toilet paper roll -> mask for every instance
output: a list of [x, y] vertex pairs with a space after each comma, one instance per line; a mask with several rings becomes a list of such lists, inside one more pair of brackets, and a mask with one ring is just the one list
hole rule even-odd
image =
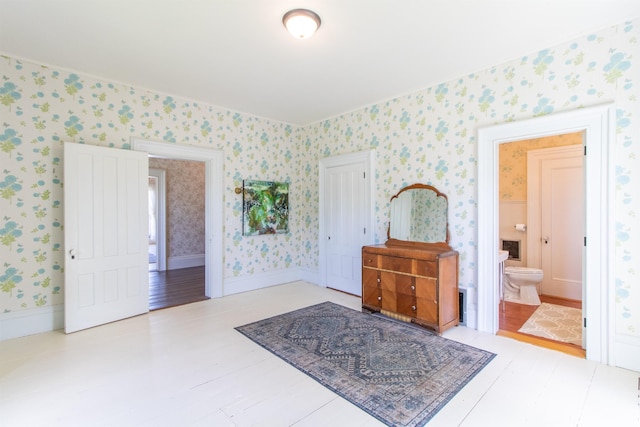
[[525, 232], [526, 230], [526, 225], [524, 224], [516, 224], [515, 226], [515, 230]]

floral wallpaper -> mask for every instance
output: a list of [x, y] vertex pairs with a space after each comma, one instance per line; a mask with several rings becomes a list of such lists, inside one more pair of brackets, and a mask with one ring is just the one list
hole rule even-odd
[[422, 190], [418, 191], [412, 191], [411, 218], [410, 237], [406, 240], [429, 242], [442, 242], [446, 241], [447, 213], [447, 201], [444, 197], [439, 197], [433, 192], [429, 190]]
[[500, 201], [510, 200], [513, 201], [527, 201], [527, 151], [540, 149], [578, 144], [582, 144], [582, 132], [574, 133], [538, 138], [526, 141], [521, 141], [501, 144], [499, 148], [499, 197]]
[[478, 146], [476, 138], [478, 128], [496, 124], [567, 111], [614, 101], [616, 110], [616, 140], [614, 149], [615, 221], [615, 333], [637, 341], [640, 337], [640, 279], [637, 267], [640, 247], [639, 195], [637, 190], [640, 177], [638, 165], [640, 125], [640, 100], [638, 96], [640, 47], [639, 43], [640, 20], [636, 19], [548, 49], [526, 54], [520, 58], [401, 97], [383, 102], [306, 127], [305, 135], [322, 157], [375, 148], [377, 155], [375, 214], [377, 242], [384, 242], [389, 209], [389, 200], [401, 187], [418, 182], [433, 185], [448, 196], [451, 244], [460, 254], [460, 287], [477, 288], [477, 156]]
[[[221, 149], [224, 154], [225, 259], [225, 278], [275, 271], [297, 266], [317, 266], [317, 258], [317, 219], [311, 220], [317, 202], [306, 189], [318, 184], [309, 167], [299, 168], [313, 160], [308, 147], [299, 147], [301, 130], [293, 126], [153, 92], [3, 56], [0, 60], [0, 124], [0, 157], [2, 166], [0, 178], [0, 306], [2, 313], [62, 304], [64, 287], [63, 225], [63, 141], [129, 149], [132, 136], [143, 139]], [[297, 183], [291, 186], [290, 234], [244, 238], [242, 234], [242, 198], [233, 191], [244, 179], [259, 179]]]
[[[477, 287], [477, 128], [615, 101], [617, 115], [614, 169], [615, 239], [615, 335], [640, 339], [640, 283], [637, 266], [640, 244], [638, 215], [640, 104], [637, 94], [640, 77], [638, 69], [640, 20], [630, 21], [539, 52], [524, 52], [522, 57], [414, 93], [303, 127], [298, 127], [208, 105], [11, 58], [0, 58], [0, 157], [2, 164], [0, 179], [0, 305], [5, 312], [61, 303], [63, 290], [62, 189], [62, 140], [128, 149], [131, 137], [223, 149], [225, 160], [225, 221], [224, 278], [271, 272], [292, 267], [318, 271], [318, 158], [375, 148], [377, 157], [375, 214], [377, 242], [385, 241], [390, 197], [403, 186], [417, 182], [433, 185], [448, 195], [451, 245], [460, 252], [460, 286], [471, 288]], [[245, 178], [290, 182], [290, 233], [285, 235], [246, 237], [241, 236], [241, 198], [232, 192]]]
[[205, 167], [203, 162], [185, 160], [149, 158], [149, 168], [165, 169], [166, 175], [166, 207], [167, 257], [205, 254]]

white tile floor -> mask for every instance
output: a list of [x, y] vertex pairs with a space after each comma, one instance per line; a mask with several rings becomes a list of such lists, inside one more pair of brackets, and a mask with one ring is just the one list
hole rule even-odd
[[[0, 426], [378, 426], [379, 422], [233, 330], [237, 326], [327, 300], [359, 310], [360, 299], [302, 282], [296, 282], [266, 289], [154, 312], [67, 336], [58, 331], [0, 342]], [[497, 353], [497, 357], [460, 392], [429, 422], [428, 426], [640, 426], [638, 386], [639, 373], [610, 367], [505, 338], [482, 333], [459, 326], [446, 332], [445, 337]]]

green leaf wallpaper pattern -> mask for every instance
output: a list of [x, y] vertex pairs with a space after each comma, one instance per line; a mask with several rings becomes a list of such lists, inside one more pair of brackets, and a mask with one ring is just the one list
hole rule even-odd
[[[318, 158], [375, 148], [377, 157], [375, 213], [375, 241], [385, 241], [390, 199], [402, 186], [418, 182], [434, 185], [449, 196], [452, 246], [460, 252], [460, 286], [477, 287], [477, 159], [477, 128], [615, 101], [617, 116], [615, 152], [615, 251], [614, 255], [616, 334], [640, 337], [640, 282], [637, 269], [640, 247], [638, 141], [640, 123], [639, 20], [633, 20], [539, 52], [523, 52], [524, 56], [414, 93], [302, 127], [264, 119], [191, 100], [174, 97], [5, 56], [0, 58], [0, 160], [2, 165], [0, 179], [0, 306], [4, 312], [61, 304], [63, 291], [63, 257], [62, 142], [67, 141], [129, 149], [131, 137], [224, 150], [224, 189], [224, 278], [272, 272], [292, 267], [318, 271]], [[232, 192], [245, 179], [290, 182], [289, 234], [267, 236], [242, 236], [242, 201]]]

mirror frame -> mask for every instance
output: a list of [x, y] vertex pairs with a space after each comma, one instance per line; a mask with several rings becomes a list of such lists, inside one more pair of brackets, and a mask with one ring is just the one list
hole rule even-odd
[[450, 241], [450, 237], [448, 215], [449, 211], [448, 202], [448, 197], [433, 186], [426, 184], [417, 183], [405, 187], [399, 190], [390, 200], [390, 206], [394, 199], [398, 198], [400, 194], [408, 190], [421, 189], [429, 190], [435, 192], [437, 197], [442, 197], [445, 199], [447, 206], [446, 231], [445, 242], [427, 242], [409, 241], [391, 238], [390, 236], [391, 216], [391, 211], [389, 214], [389, 223], [387, 231], [387, 245], [404, 246], [415, 246], [431, 248], [435, 248], [451, 250], [449, 243]]

